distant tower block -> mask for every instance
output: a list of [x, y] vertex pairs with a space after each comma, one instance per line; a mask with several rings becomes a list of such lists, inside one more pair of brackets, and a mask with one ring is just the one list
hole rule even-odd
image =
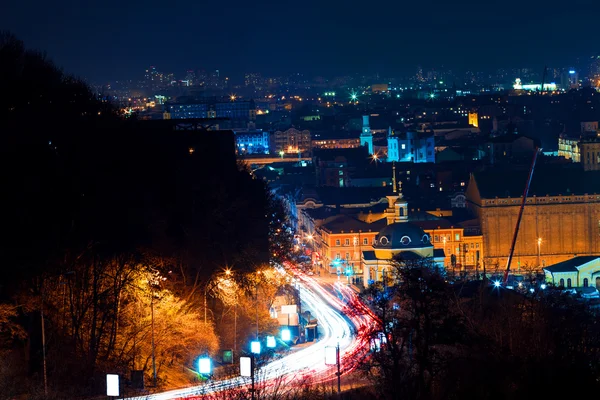
[[369, 116], [364, 114], [363, 119], [363, 125], [360, 137], [360, 142], [362, 146], [368, 146], [368, 150], [369, 154], [373, 155], [373, 139], [372, 134], [369, 123]]
[[389, 126], [387, 139], [388, 147], [388, 153], [387, 151], [388, 156], [387, 161], [390, 162], [399, 161], [399, 138], [395, 134], [393, 130]]
[[470, 112], [468, 115], [468, 120], [469, 124], [477, 128], [478, 128], [478, 113], [476, 112]]

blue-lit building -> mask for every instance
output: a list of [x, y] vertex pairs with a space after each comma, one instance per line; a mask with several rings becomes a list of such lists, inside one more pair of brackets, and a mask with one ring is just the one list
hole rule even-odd
[[253, 130], [234, 130], [236, 145], [236, 150], [238, 154], [269, 154], [269, 132], [264, 131], [261, 129], [255, 129]]
[[220, 124], [221, 128], [247, 128], [248, 122], [256, 120], [256, 108], [253, 100], [246, 101], [240, 100], [226, 100], [208, 99], [200, 101], [187, 103], [170, 103], [165, 105], [165, 119], [188, 119], [211, 118], [227, 118], [228, 121]]
[[209, 118], [209, 104], [201, 104], [195, 103], [193, 104], [166, 104], [166, 110], [169, 115], [170, 113], [170, 119], [180, 119], [203, 118]]
[[388, 156], [387, 161], [390, 162], [394, 161], [422, 163], [435, 162], [435, 141], [433, 132], [408, 132], [397, 134], [389, 127], [387, 142], [388, 142]]

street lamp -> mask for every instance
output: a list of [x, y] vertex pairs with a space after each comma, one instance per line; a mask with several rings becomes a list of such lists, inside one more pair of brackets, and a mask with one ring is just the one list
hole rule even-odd
[[256, 399], [255, 398], [255, 382], [256, 356], [260, 354], [261, 350], [261, 346], [257, 336], [257, 340], [251, 342], [251, 368], [252, 372], [251, 377], [251, 396], [252, 400]]

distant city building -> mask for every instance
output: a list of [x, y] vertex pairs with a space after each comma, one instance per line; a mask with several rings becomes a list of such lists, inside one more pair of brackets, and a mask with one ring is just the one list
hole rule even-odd
[[398, 135], [389, 127], [388, 136], [388, 156], [387, 161], [390, 162], [396, 161], [405, 162], [426, 163], [428, 162], [435, 163], [435, 140], [432, 132], [408, 132]]
[[253, 100], [246, 101], [234, 100], [223, 101], [215, 100], [207, 100], [207, 101], [188, 103], [170, 103], [166, 104], [164, 119], [190, 119], [213, 118], [225, 118], [229, 119], [229, 123], [222, 124], [233, 128], [243, 128], [247, 127], [248, 122], [256, 120], [256, 108]]
[[277, 154], [281, 152], [288, 154], [295, 154], [299, 153], [301, 154], [310, 152], [312, 144], [311, 135], [310, 131], [306, 130], [300, 131], [294, 128], [291, 128], [285, 131], [276, 131], [273, 135], [271, 147], [272, 151]]
[[351, 148], [355, 148], [360, 147], [360, 138], [330, 138], [326, 139], [325, 138], [321, 139], [312, 139], [312, 149], [332, 149]]
[[389, 86], [387, 83], [384, 83], [380, 84], [375, 84], [371, 85], [371, 90], [373, 93], [377, 93], [388, 92], [389, 90]]
[[239, 155], [248, 154], [269, 154], [269, 142], [270, 133], [259, 129], [254, 130], [234, 130], [236, 145], [236, 150]]
[[581, 159], [585, 171], [596, 171], [600, 170], [600, 137], [589, 137], [581, 140], [580, 145], [581, 155]]
[[[523, 84], [520, 78], [517, 78], [513, 85], [513, 89], [517, 90], [532, 91], [542, 91], [542, 83]], [[543, 91], [556, 91], [558, 88], [555, 82], [551, 82], [549, 83], [543, 83]]]
[[580, 138], [578, 137], [576, 138], [567, 136], [566, 134], [561, 134], [558, 139], [558, 155], [577, 163], [581, 161], [580, 156], [580, 151], [579, 144]]
[[369, 123], [369, 116], [367, 115], [362, 116], [363, 122], [360, 139], [361, 146], [365, 146], [368, 148], [368, 152], [371, 156], [373, 153], [373, 138]]
[[600, 169], [600, 134], [597, 121], [580, 122], [580, 133], [577, 137], [564, 133], [559, 136], [558, 141], [558, 156], [562, 156], [577, 163], [582, 162], [584, 166], [584, 170], [596, 170]]

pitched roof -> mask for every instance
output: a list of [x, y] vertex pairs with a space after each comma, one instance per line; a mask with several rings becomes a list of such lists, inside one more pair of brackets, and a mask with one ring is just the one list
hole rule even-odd
[[579, 256], [568, 260], [543, 268], [544, 270], [552, 273], [569, 272], [576, 272], [578, 267], [589, 262], [594, 260], [600, 258], [600, 256]]
[[425, 220], [415, 221], [411, 220], [411, 223], [418, 226], [424, 230], [447, 229], [448, 229], [454, 226], [448, 220], [444, 219], [439, 219], [435, 220]]
[[[589, 194], [600, 193], [600, 171], [585, 171], [574, 168], [553, 168], [547, 167], [534, 170], [528, 197], [552, 195]], [[518, 198], [522, 196], [528, 176], [529, 170], [487, 170], [479, 172], [475, 172], [473, 176], [476, 182], [481, 198], [488, 199], [514, 197]]]
[[386, 224], [386, 220], [382, 219], [371, 223], [364, 222], [347, 215], [339, 215], [338, 217], [322, 225], [322, 229], [329, 231], [331, 233], [352, 232], [357, 232], [361, 231], [366, 232], [379, 232]]

